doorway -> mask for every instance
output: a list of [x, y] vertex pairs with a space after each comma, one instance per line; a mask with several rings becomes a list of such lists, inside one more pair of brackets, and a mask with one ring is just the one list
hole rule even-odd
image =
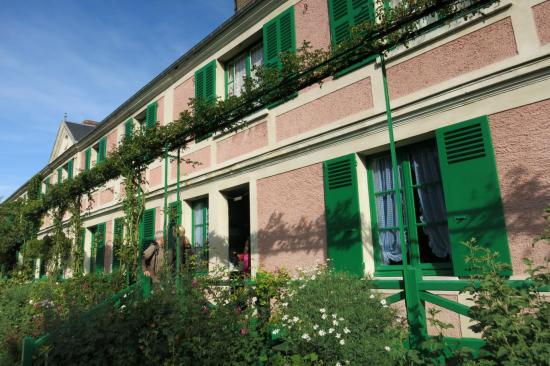
[[[228, 237], [229, 251], [228, 255], [231, 269], [236, 271], [240, 271], [250, 273], [250, 208], [249, 189], [248, 184], [246, 185], [237, 187], [227, 191], [223, 192], [228, 202], [228, 224], [229, 230]], [[249, 242], [246, 249], [245, 248], [245, 243]]]

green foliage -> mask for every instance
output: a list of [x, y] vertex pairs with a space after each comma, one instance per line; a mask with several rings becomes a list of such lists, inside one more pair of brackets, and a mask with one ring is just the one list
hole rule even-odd
[[290, 282], [282, 291], [273, 320], [273, 334], [281, 334], [285, 341], [277, 350], [276, 365], [292, 364], [301, 365], [326, 365], [345, 364], [356, 365], [363, 364], [367, 356], [370, 364], [385, 365], [392, 365], [399, 356], [399, 351], [402, 347], [401, 332], [397, 323], [395, 311], [387, 306], [377, 293], [373, 292], [370, 280], [341, 273], [336, 273], [320, 268], [301, 273], [300, 279]]
[[56, 281], [51, 279], [29, 282], [22, 282], [14, 279], [6, 280], [0, 280], [0, 365], [16, 364], [20, 359], [21, 343], [24, 336], [31, 336], [35, 337], [44, 334], [47, 319], [53, 317], [60, 319], [65, 319], [71, 311], [78, 309], [82, 311], [110, 296], [119, 290], [124, 286], [124, 281], [119, 276], [85, 276], [87, 277], [74, 278], [63, 281]]

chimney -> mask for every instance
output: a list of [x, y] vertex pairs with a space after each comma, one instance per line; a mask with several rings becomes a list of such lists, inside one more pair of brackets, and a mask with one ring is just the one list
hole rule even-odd
[[83, 125], [94, 127], [96, 127], [99, 123], [95, 121], [91, 120], [84, 120], [80, 123]]
[[234, 0], [235, 6], [235, 12], [237, 12], [253, 1], [255, 0]]

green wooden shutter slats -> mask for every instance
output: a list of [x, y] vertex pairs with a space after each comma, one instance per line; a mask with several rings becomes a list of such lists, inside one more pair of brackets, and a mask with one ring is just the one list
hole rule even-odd
[[175, 229], [177, 226], [181, 225], [182, 221], [182, 208], [181, 201], [178, 201], [170, 203], [169, 208], [168, 234], [167, 236], [168, 240], [168, 249], [171, 249], [175, 247], [176, 240]]
[[[472, 238], [476, 238], [476, 245], [498, 253], [497, 261], [511, 265], [503, 208], [487, 116], [483, 116], [436, 130], [437, 141], [448, 220], [448, 224], [451, 241], [451, 250], [454, 273], [458, 276], [468, 276], [474, 273], [465, 259], [469, 254], [467, 247], [462, 244]], [[501, 274], [510, 275], [510, 271], [505, 271]]]
[[107, 145], [107, 139], [108, 138], [104, 137], [99, 140], [97, 158], [97, 162], [98, 164], [104, 161], [105, 161], [106, 157]]
[[141, 230], [140, 230], [142, 246], [142, 251], [146, 249], [148, 244], [155, 240], [155, 217], [156, 211], [154, 207], [153, 209], [149, 209], [144, 212], [141, 223]]
[[72, 179], [73, 178], [74, 170], [74, 159], [71, 159], [68, 163], [67, 167], [67, 171], [68, 179]]
[[63, 170], [62, 168], [58, 168], [57, 171], [57, 184], [61, 184], [62, 182], [63, 174]]
[[97, 225], [95, 242], [96, 246], [95, 271], [98, 272], [104, 272], [105, 245], [106, 224], [102, 223]]
[[133, 134], [134, 126], [133, 120], [134, 119], [130, 118], [125, 122], [125, 138], [127, 139], [131, 138]]
[[151, 128], [156, 126], [157, 122], [157, 110], [158, 104], [159, 103], [156, 102], [149, 104], [146, 109], [146, 128]]
[[88, 148], [85, 152], [85, 170], [88, 171], [91, 169], [91, 148]]
[[269, 68], [281, 68], [280, 54], [283, 52], [294, 52], [296, 49], [295, 24], [294, 19], [294, 7], [291, 7], [267, 23], [263, 27], [264, 51], [264, 65]]
[[119, 269], [120, 265], [119, 250], [123, 244], [124, 230], [124, 218], [116, 218], [114, 221], [114, 228], [113, 233], [114, 233], [112, 253], [112, 270], [113, 272]]
[[329, 0], [329, 12], [332, 44], [336, 45], [346, 40], [350, 37], [350, 33], [351, 27], [355, 26], [367, 21], [374, 21], [374, 0]]
[[212, 61], [200, 69], [195, 72], [195, 99], [200, 100], [206, 103], [213, 103], [216, 99], [216, 60], [212, 60]]
[[327, 229], [327, 242], [328, 256], [331, 260], [331, 264], [336, 270], [345, 271], [360, 276], [364, 274], [364, 268], [362, 250], [361, 223], [359, 209], [355, 154], [351, 154], [327, 161], [323, 163], [324, 176], [325, 210]]

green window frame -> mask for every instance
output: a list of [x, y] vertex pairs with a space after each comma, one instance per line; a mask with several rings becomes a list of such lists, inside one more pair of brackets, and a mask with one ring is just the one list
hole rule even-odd
[[[217, 94], [216, 93], [216, 84], [217, 60], [213, 60], [195, 72], [194, 78], [195, 88], [195, 99], [198, 103], [198, 107], [202, 104], [212, 105], [216, 103]], [[202, 132], [195, 137], [195, 142], [197, 143], [206, 139], [212, 136], [212, 132], [208, 131], [208, 127]]]
[[69, 180], [73, 178], [74, 172], [74, 159], [72, 159], [68, 161], [67, 166], [67, 175]]
[[149, 104], [146, 109], [145, 120], [145, 127], [148, 128], [154, 128], [157, 124], [157, 115], [158, 103], [156, 102], [152, 102], [154, 103]]
[[209, 250], [208, 235], [209, 230], [208, 205], [208, 199], [201, 199], [192, 203], [192, 227], [191, 244], [193, 252], [196, 255], [198, 263], [197, 267], [197, 271], [202, 273], [208, 271]]
[[140, 237], [141, 251], [140, 255], [146, 249], [149, 244], [155, 240], [155, 228], [156, 212], [156, 208], [152, 208], [144, 211], [140, 224]]
[[[418, 208], [418, 191], [429, 187], [442, 186], [441, 172], [438, 179], [424, 184], [416, 184], [413, 180], [414, 173], [412, 167], [411, 154], [415, 149], [432, 148], [437, 156], [437, 150], [434, 140], [431, 140], [406, 146], [398, 149], [398, 162], [400, 169], [400, 186], [397, 190], [393, 185], [393, 178], [389, 179], [389, 188], [376, 191], [373, 165], [380, 161], [389, 159], [389, 152], [381, 153], [369, 158], [367, 163], [369, 195], [373, 236], [376, 275], [399, 275], [403, 269], [404, 264], [410, 264], [421, 269], [425, 275], [452, 275], [452, 265], [450, 258], [446, 260], [427, 262], [421, 261], [421, 239], [423, 227], [435, 225], [447, 225], [447, 220], [432, 222], [422, 222], [419, 218], [421, 214]], [[383, 264], [382, 259], [382, 251], [380, 247], [381, 233], [392, 233], [398, 237], [399, 229], [397, 225], [382, 227], [379, 223], [380, 212], [377, 207], [377, 198], [382, 202], [384, 197], [394, 197], [401, 193], [406, 211], [403, 216], [407, 242], [407, 253], [401, 253], [403, 257], [403, 264]]]
[[99, 273], [104, 272], [105, 256], [105, 245], [106, 223], [101, 223], [91, 228], [92, 235], [90, 263], [90, 273]]
[[[226, 63], [225, 68], [225, 97], [226, 99], [232, 96], [240, 96], [245, 84], [245, 80], [254, 78], [255, 74], [254, 66], [261, 66], [263, 63], [263, 59], [264, 55], [262, 42], [258, 42], [243, 52]], [[245, 75], [238, 75], [239, 71], [239, 65], [244, 65], [244, 69]], [[240, 76], [244, 80], [238, 80]]]
[[62, 183], [63, 179], [63, 168], [58, 168], [57, 171], [57, 183], [58, 185]]
[[51, 181], [49, 176], [44, 182], [45, 186], [44, 188], [44, 192], [45, 194], [49, 193], [51, 186]]

